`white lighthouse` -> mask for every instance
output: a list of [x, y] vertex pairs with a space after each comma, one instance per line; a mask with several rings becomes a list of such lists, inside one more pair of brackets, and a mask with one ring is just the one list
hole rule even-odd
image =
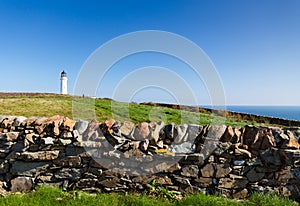
[[61, 79], [60, 77], [61, 82], [61, 86], [60, 90], [61, 94], [68, 94], [67, 86], [67, 82], [68, 78], [67, 80], [67, 75], [65, 71], [62, 71], [61, 74]]

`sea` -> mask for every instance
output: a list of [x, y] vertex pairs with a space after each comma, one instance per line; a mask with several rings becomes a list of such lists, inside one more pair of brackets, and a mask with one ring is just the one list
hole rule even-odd
[[[229, 111], [236, 112], [265, 116], [281, 118], [285, 119], [296, 120], [300, 121], [300, 106], [225, 106], [227, 107], [222, 107]], [[211, 108], [211, 106], [202, 106], [205, 108]]]

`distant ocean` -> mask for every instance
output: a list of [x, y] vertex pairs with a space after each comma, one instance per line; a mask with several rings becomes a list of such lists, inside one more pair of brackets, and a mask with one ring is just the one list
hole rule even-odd
[[[226, 110], [234, 112], [253, 114], [265, 116], [281, 118], [293, 120], [299, 120], [300, 122], [300, 106], [226, 106]], [[206, 108], [211, 108], [211, 106], [202, 106]]]

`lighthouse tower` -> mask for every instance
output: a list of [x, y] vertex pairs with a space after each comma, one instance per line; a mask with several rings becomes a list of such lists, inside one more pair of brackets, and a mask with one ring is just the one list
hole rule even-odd
[[61, 74], [61, 79], [60, 77], [61, 83], [61, 85], [60, 90], [61, 94], [68, 94], [67, 86], [67, 82], [68, 78], [67, 80], [67, 75], [65, 71], [62, 71]]

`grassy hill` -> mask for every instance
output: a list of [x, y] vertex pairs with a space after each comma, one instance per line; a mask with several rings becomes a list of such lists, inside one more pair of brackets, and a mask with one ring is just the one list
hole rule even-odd
[[135, 123], [140, 122], [160, 121], [162, 120], [167, 123], [173, 122], [177, 124], [186, 123], [191, 123], [203, 125], [212, 123], [219, 124], [224, 124], [235, 126], [243, 126], [247, 124], [258, 125], [270, 125], [267, 119], [252, 118], [247, 120], [238, 116], [230, 115], [225, 118], [221, 115], [215, 114], [207, 110], [199, 110], [195, 107], [183, 107], [180, 109], [178, 105], [167, 105], [151, 103], [144, 104], [116, 102], [109, 99], [95, 99], [78, 97], [74, 97], [67, 95], [33, 93], [0, 93], [0, 115], [13, 115], [30, 117], [31, 116], [41, 117], [46, 116], [61, 115], [76, 119], [78, 115], [73, 116], [73, 106], [83, 114], [78, 117], [88, 120], [91, 120], [91, 110], [95, 110], [95, 118], [99, 121], [104, 121], [111, 118], [122, 121], [129, 120]]

